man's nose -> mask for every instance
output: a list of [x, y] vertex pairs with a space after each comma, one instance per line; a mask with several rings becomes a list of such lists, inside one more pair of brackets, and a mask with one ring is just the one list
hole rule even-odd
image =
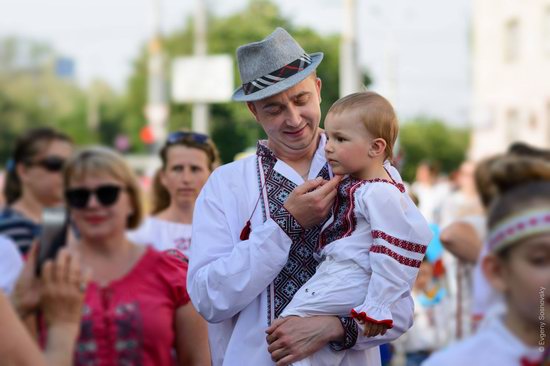
[[287, 119], [287, 123], [289, 126], [293, 126], [295, 127], [300, 126], [301, 122], [301, 118], [299, 108], [295, 106], [291, 106], [288, 108]]

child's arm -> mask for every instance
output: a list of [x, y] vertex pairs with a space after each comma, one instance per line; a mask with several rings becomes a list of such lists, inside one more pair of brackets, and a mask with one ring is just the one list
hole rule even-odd
[[370, 223], [373, 242], [370, 248], [369, 256], [372, 273], [364, 303], [352, 310], [352, 316], [365, 324], [364, 335], [369, 336], [382, 334], [393, 326], [393, 319], [390, 309], [391, 305], [401, 298], [409, 295], [418, 272], [419, 267], [431, 237], [430, 229], [418, 210], [406, 195], [399, 191], [396, 187], [386, 183], [375, 183], [369, 189], [365, 191], [357, 205]]

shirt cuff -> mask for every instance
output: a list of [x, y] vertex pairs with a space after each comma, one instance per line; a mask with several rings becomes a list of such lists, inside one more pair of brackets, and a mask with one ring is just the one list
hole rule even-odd
[[344, 342], [329, 342], [330, 348], [334, 351], [340, 351], [352, 348], [356, 343], [358, 335], [358, 326], [354, 319], [350, 317], [339, 317], [340, 322], [341, 322], [345, 332]]
[[277, 211], [270, 216], [275, 222], [287, 235], [293, 243], [298, 242], [304, 233], [304, 229], [298, 222], [291, 213], [287, 211], [285, 207], [282, 204]]

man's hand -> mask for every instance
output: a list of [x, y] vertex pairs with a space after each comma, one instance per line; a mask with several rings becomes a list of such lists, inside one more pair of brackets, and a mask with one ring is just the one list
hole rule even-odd
[[268, 347], [272, 359], [276, 364], [276, 366], [285, 366], [311, 355], [332, 341], [340, 341], [344, 336], [344, 330], [338, 318], [333, 316], [316, 316], [303, 318], [294, 316], [274, 320], [270, 327], [266, 330]]
[[326, 181], [319, 177], [314, 180], [310, 180], [297, 187], [292, 191], [284, 204], [286, 209], [298, 222], [302, 227], [307, 228], [313, 227], [321, 222], [327, 217], [337, 193], [336, 189], [343, 176], [335, 176], [330, 181]]

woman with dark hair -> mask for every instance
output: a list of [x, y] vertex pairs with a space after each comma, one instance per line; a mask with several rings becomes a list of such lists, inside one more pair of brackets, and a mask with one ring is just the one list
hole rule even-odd
[[170, 134], [160, 152], [162, 166], [156, 173], [153, 185], [153, 216], [146, 219], [144, 223], [138, 230], [129, 233], [129, 237], [134, 241], [141, 244], [150, 245], [159, 250], [177, 249], [187, 256], [191, 241], [191, 226], [195, 202], [200, 191], [211, 173], [219, 164], [219, 155], [216, 147], [208, 136], [203, 134], [185, 131], [177, 131]]
[[62, 204], [63, 200], [61, 172], [65, 162], [72, 153], [73, 148], [71, 140], [68, 136], [49, 128], [39, 128], [28, 131], [16, 141], [13, 152], [7, 166], [7, 173], [4, 190], [4, 195], [7, 206], [0, 211], [0, 235], [5, 235], [16, 243], [21, 253], [25, 254], [40, 231], [41, 212], [44, 207], [52, 207]]

